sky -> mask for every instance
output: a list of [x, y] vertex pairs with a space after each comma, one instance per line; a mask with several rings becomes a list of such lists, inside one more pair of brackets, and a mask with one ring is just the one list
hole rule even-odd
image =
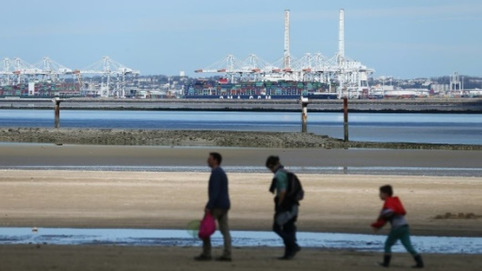
[[338, 24], [339, 10], [343, 8], [345, 13], [345, 55], [375, 70], [373, 77], [388, 76], [403, 79], [445, 76], [457, 72], [462, 75], [482, 77], [482, 1], [478, 0], [341, 0], [337, 1], [305, 0], [147, 0], [128, 1], [124, 0], [86, 0], [76, 1], [54, 0], [17, 0], [2, 2], [0, 21], [0, 59], [18, 57], [30, 64], [40, 63], [43, 57], [47, 57], [71, 69], [84, 69], [106, 56], [145, 75], [163, 74], [171, 76], [183, 71], [190, 76], [198, 76], [193, 70], [210, 67], [230, 54], [241, 60], [253, 54], [268, 62], [274, 62], [282, 58], [284, 46], [284, 9], [290, 9], [290, 50], [292, 57], [301, 57], [307, 53], [320, 53], [328, 58], [334, 56], [338, 49]]

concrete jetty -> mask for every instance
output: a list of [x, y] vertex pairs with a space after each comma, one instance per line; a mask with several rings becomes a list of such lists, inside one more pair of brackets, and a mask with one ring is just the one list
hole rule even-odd
[[[284, 111], [301, 112], [301, 102], [295, 99], [289, 100], [222, 100], [200, 99], [157, 99], [141, 100], [137, 99], [65, 98], [62, 102], [61, 109], [98, 110], [181, 110], [234, 111]], [[349, 112], [382, 112], [432, 113], [482, 113], [482, 98], [449, 98], [445, 99], [411, 99], [389, 100], [349, 100]], [[50, 98], [5, 98], [0, 100], [0, 109], [54, 109], [55, 105]], [[343, 100], [313, 100], [309, 101], [308, 112], [343, 112]]]

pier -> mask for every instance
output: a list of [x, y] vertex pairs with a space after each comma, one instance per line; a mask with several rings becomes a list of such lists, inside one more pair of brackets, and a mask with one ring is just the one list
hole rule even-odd
[[[294, 99], [290, 100], [218, 100], [204, 99], [200, 100], [192, 99], [156, 99], [148, 100], [108, 98], [104, 99], [82, 98], [73, 98], [69, 99], [62, 99], [62, 110], [179, 110], [210, 111], [265, 111], [300, 112], [300, 105], [299, 100]], [[377, 100], [350, 100], [350, 112], [408, 113], [482, 113], [482, 99], [478, 98], [467, 98], [435, 99], [430, 99]], [[0, 109], [54, 109], [54, 104], [50, 98], [22, 98], [10, 99], [0, 99]], [[317, 100], [313, 99], [309, 101], [309, 112], [343, 112], [343, 100]]]

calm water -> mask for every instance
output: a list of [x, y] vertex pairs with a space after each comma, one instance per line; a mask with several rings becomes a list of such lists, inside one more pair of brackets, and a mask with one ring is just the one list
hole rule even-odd
[[[83, 229], [61, 228], [39, 228], [35, 232], [30, 228], [0, 228], [0, 244], [4, 245], [17, 244], [80, 245], [110, 245], [167, 246], [202, 246], [201, 241], [186, 230], [125, 229]], [[381, 235], [331, 233], [299, 232], [296, 236], [301, 247], [344, 249], [349, 249], [363, 251], [375, 251], [382, 252], [383, 246], [386, 236]], [[447, 237], [425, 236], [412, 236], [411, 240], [417, 250], [423, 253], [449, 253], [482, 254], [482, 237]], [[268, 247], [283, 247], [283, 242], [274, 232], [250, 231], [231, 231], [233, 246], [238, 247], [253, 247], [257, 246]], [[221, 246], [223, 241], [220, 232], [216, 231], [212, 238], [213, 246]], [[393, 248], [393, 252], [405, 252], [399, 241]]]
[[[219, 112], [197, 111], [127, 111], [67, 110], [62, 110], [60, 114], [60, 126], [64, 128], [115, 128], [140, 129], [224, 130], [297, 132], [301, 131], [301, 114], [293, 112]], [[391, 114], [383, 113], [350, 113], [349, 118], [349, 140], [358, 141], [387, 142], [444, 143], [451, 144], [473, 144], [482, 145], [482, 114], [445, 114], [395, 113]], [[54, 110], [33, 110], [0, 110], [0, 127], [54, 127]], [[308, 132], [325, 135], [336, 138], [343, 138], [343, 113], [308, 113]]]

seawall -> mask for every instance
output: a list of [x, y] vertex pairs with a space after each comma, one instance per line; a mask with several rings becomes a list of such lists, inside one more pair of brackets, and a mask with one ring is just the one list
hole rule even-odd
[[[292, 111], [296, 112], [301, 111], [301, 103], [297, 100], [239, 100], [175, 99], [139, 100], [131, 99], [115, 99], [111, 98], [107, 99], [69, 98], [71, 99], [61, 99], [60, 107], [63, 109], [94, 110], [185, 110], [228, 111]], [[351, 112], [375, 112], [386, 113], [390, 112], [425, 113], [482, 113], [482, 99], [478, 98], [451, 98], [449, 99], [411, 99], [389, 100], [349, 100], [348, 107]], [[0, 99], [0, 109], [54, 109], [54, 102], [48, 98], [24, 98], [10, 99]], [[308, 111], [313, 112], [343, 112], [343, 100], [309, 100]]]

